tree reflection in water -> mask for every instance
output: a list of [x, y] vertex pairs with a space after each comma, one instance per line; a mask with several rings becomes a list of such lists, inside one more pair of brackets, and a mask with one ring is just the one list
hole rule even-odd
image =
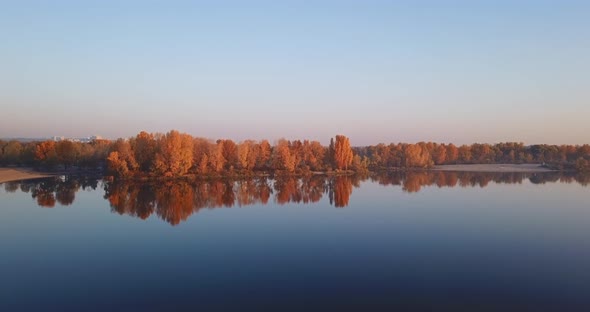
[[95, 178], [67, 176], [65, 177], [59, 177], [39, 179], [28, 180], [16, 182], [8, 182], [3, 185], [7, 192], [14, 192], [20, 188], [21, 192], [31, 193], [32, 197], [36, 200], [38, 205], [42, 207], [51, 208], [55, 206], [56, 202], [63, 206], [71, 205], [75, 199], [76, 192], [80, 190], [90, 189], [94, 190], [98, 187], [99, 181]]
[[258, 204], [267, 204], [270, 198], [274, 193], [274, 201], [278, 204], [282, 205], [290, 203], [314, 203], [319, 201], [325, 193], [335, 194], [334, 203], [335, 207], [343, 207], [347, 205], [353, 186], [351, 177], [341, 177], [327, 178], [323, 176], [314, 176], [305, 178], [283, 177], [275, 179], [259, 178], [235, 181], [231, 180], [223, 180], [188, 182], [184, 181], [170, 181], [154, 183], [138, 182], [105, 182], [105, 197], [109, 202], [114, 213], [129, 215], [145, 219], [154, 213], [160, 218], [173, 225], [178, 224], [201, 209], [228, 208], [236, 206], [241, 207]]
[[409, 171], [407, 172], [395, 172], [376, 175], [371, 175], [371, 180], [382, 185], [400, 185], [404, 191], [410, 193], [419, 192], [421, 188], [427, 186], [448, 187], [487, 187], [491, 181], [497, 184], [519, 184], [528, 179], [531, 183], [536, 184], [560, 182], [571, 183], [574, 181], [586, 187], [590, 182], [590, 176], [586, 175], [555, 172], [529, 173], [512, 173], [504, 172], [500, 173], [486, 172], [456, 172], [434, 171], [423, 171], [415, 172]]
[[75, 199], [76, 191], [88, 189], [94, 190], [100, 185], [104, 190], [104, 197], [109, 203], [113, 212], [145, 219], [154, 214], [172, 225], [177, 225], [202, 209], [225, 208], [267, 204], [271, 198], [278, 204], [301, 203], [305, 204], [319, 202], [323, 196], [327, 195], [330, 204], [339, 208], [348, 206], [353, 189], [359, 187], [362, 181], [369, 179], [382, 185], [400, 186], [404, 192], [415, 193], [427, 186], [446, 187], [485, 187], [492, 183], [520, 184], [527, 179], [533, 184], [554, 183], [578, 183], [586, 187], [590, 182], [590, 176], [555, 172], [543, 173], [486, 173], [433, 171], [409, 172], [392, 172], [367, 176], [325, 176], [317, 175], [306, 177], [279, 177], [272, 179], [264, 177], [239, 180], [221, 179], [217, 180], [189, 182], [185, 181], [165, 181], [149, 182], [125, 181], [103, 182], [92, 178], [68, 177], [9, 182], [3, 184], [5, 192], [15, 192], [19, 190], [31, 194], [39, 206], [51, 208], [58, 203], [63, 206], [71, 205]]

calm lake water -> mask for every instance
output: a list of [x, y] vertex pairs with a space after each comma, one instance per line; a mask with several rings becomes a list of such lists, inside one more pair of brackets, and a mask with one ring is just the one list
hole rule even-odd
[[390, 310], [457, 311], [590, 311], [590, 178], [555, 174], [489, 174], [429, 172], [360, 177], [320, 177], [197, 182], [117, 183], [77, 178], [55, 178], [0, 184], [0, 311], [131, 311], [135, 310], [268, 311]]

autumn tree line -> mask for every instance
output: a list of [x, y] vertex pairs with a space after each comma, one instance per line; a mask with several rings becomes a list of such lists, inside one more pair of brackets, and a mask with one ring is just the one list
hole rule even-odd
[[462, 164], [515, 164], [534, 163], [543, 164], [550, 168], [558, 170], [567, 170], [590, 171], [590, 145], [536, 145], [526, 146], [522, 143], [474, 144], [457, 146], [453, 144], [441, 144], [429, 142], [421, 142], [414, 144], [401, 143], [385, 145], [381, 144], [370, 146], [353, 148], [355, 157], [360, 157], [370, 170], [376, 170], [392, 168], [427, 168], [437, 165]]
[[289, 141], [284, 139], [278, 140], [273, 146], [266, 140], [259, 141], [247, 140], [237, 143], [229, 139], [222, 139], [215, 141], [202, 138], [195, 138], [190, 135], [173, 130], [165, 134], [154, 134], [143, 132], [128, 140], [120, 139], [114, 142], [106, 159], [108, 169], [114, 175], [120, 177], [146, 176], [167, 177], [178, 177], [188, 175], [205, 175], [246, 174], [256, 172], [265, 172], [298, 173], [316, 171], [347, 170], [352, 168], [353, 160], [353, 154], [348, 137], [337, 135], [328, 148], [323, 146], [318, 141], [300, 140]]
[[104, 165], [107, 156], [112, 146], [112, 142], [108, 140], [97, 140], [87, 143], [75, 142], [67, 140], [57, 142], [50, 140], [39, 142], [20, 142], [15, 140], [7, 141], [0, 140], [0, 166], [24, 166], [37, 168], [50, 169], [60, 168], [66, 170], [72, 167], [88, 169], [96, 169]]
[[48, 141], [23, 143], [16, 141], [0, 141], [0, 166], [15, 165], [45, 168], [103, 170], [116, 177], [123, 178], [147, 177], [215, 176], [263, 173], [303, 174], [314, 172], [361, 172], [408, 168], [427, 168], [437, 165], [453, 164], [534, 163], [544, 164], [553, 169], [564, 170], [590, 171], [590, 145], [536, 145], [526, 146], [522, 143], [475, 144], [469, 145], [440, 144], [431, 142], [384, 144], [353, 148], [347, 136], [338, 135], [330, 141], [329, 146], [324, 146], [318, 141], [281, 139], [273, 144], [266, 140], [259, 141], [247, 140], [237, 143], [229, 139], [209, 140], [173, 130], [165, 134], [142, 132], [134, 137], [112, 141], [98, 140], [87, 143], [67, 141]]

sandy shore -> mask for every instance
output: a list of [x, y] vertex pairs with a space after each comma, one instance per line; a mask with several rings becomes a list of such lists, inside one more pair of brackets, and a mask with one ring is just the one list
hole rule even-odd
[[22, 180], [37, 178], [50, 177], [52, 174], [40, 173], [29, 169], [19, 168], [0, 168], [0, 183], [11, 181]]
[[481, 172], [549, 172], [553, 171], [553, 170], [542, 167], [538, 164], [474, 164], [467, 164], [465, 165], [447, 165], [435, 166], [432, 170], [451, 171], [458, 171]]

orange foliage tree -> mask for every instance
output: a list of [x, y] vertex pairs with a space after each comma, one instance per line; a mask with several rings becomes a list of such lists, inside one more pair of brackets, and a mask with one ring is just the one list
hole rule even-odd
[[353, 154], [349, 140], [346, 136], [342, 135], [336, 135], [335, 139], [334, 148], [334, 162], [337, 169], [342, 169], [347, 170], [349, 165], [351, 165], [353, 158]]
[[109, 171], [117, 176], [122, 177], [128, 177], [135, 173], [139, 166], [136, 161], [130, 145], [128, 141], [120, 139], [113, 144], [112, 149], [107, 158], [107, 165]]
[[143, 171], [148, 171], [152, 168], [155, 157], [157, 145], [154, 135], [143, 131], [137, 135], [134, 139], [130, 140], [134, 154], [134, 156], [139, 166], [139, 169]]
[[246, 140], [238, 145], [238, 158], [240, 166], [243, 169], [250, 171], [255, 167], [257, 160], [259, 151], [258, 144], [251, 140]]
[[267, 168], [269, 164], [271, 158], [272, 150], [270, 143], [266, 140], [262, 140], [264, 141], [261, 141], [258, 147], [258, 155], [256, 163], [256, 168], [263, 170]]
[[153, 172], [159, 175], [168, 177], [175, 176], [181, 176], [187, 173], [193, 164], [193, 140], [191, 136], [187, 134], [182, 134], [177, 131], [173, 130], [158, 138], [156, 152], [153, 167]]
[[37, 144], [35, 151], [35, 159], [44, 165], [50, 165], [48, 166], [54, 165], [57, 161], [57, 156], [55, 148], [55, 141], [45, 141]]
[[420, 167], [422, 168], [432, 166], [432, 160], [427, 148], [421, 144], [407, 144], [404, 150], [405, 167]]
[[284, 170], [288, 172], [293, 172], [295, 169], [295, 157], [291, 153], [289, 146], [289, 141], [282, 139], [276, 144], [278, 145], [274, 148], [273, 155], [273, 168], [280, 170]]

